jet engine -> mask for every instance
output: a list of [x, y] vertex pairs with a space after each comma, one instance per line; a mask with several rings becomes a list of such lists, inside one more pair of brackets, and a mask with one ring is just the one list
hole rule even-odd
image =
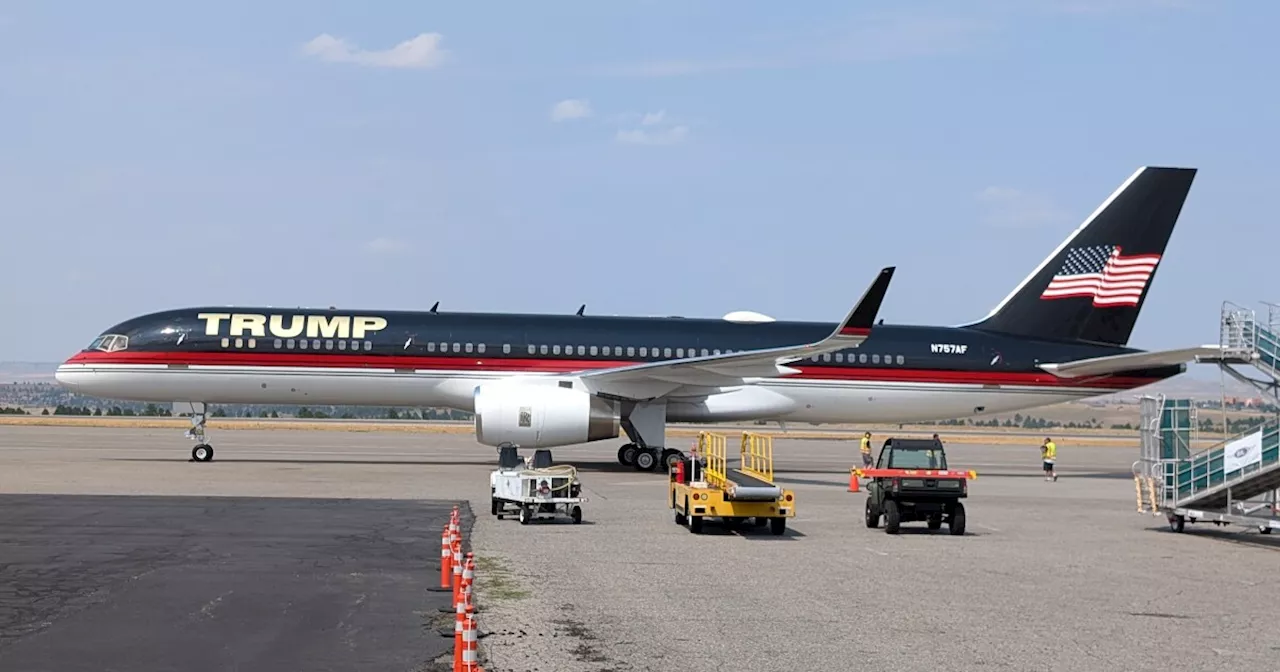
[[497, 446], [507, 442], [523, 447], [536, 448], [577, 444], [619, 437], [621, 416], [619, 402], [599, 398], [580, 390], [556, 386], [501, 383], [480, 385], [474, 393], [474, 415], [477, 440], [484, 445]]

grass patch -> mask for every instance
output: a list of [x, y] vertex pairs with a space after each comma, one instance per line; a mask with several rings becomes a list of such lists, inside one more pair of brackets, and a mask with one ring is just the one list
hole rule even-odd
[[492, 556], [482, 556], [476, 555], [474, 559], [476, 564], [476, 588], [478, 596], [493, 600], [512, 601], [524, 599], [530, 596], [530, 592], [522, 588], [503, 559]]

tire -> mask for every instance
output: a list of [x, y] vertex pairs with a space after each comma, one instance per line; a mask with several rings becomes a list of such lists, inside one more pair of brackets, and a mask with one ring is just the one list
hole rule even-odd
[[[703, 527], [703, 517], [701, 516], [687, 515], [687, 521], [690, 532], [696, 534], [701, 534]], [[686, 496], [684, 504], [685, 511], [690, 511], [688, 499]]]
[[580, 524], [582, 521], [582, 510], [580, 506], [575, 505], [571, 510], [571, 517], [573, 524]]
[[491, 515], [497, 515], [501, 512], [502, 506], [502, 502], [496, 498], [491, 498]]
[[876, 529], [879, 525], [880, 513], [874, 509], [871, 498], [869, 496], [866, 500], [864, 516], [866, 527], [872, 529]]
[[213, 447], [207, 444], [200, 444], [193, 447], [192, 452], [192, 459], [197, 462], [210, 462], [213, 458]]
[[927, 518], [927, 527], [931, 530], [937, 530], [941, 527], [943, 520], [942, 514], [930, 514]]
[[965, 533], [966, 515], [965, 509], [962, 503], [956, 501], [949, 519], [949, 531], [952, 536], [961, 536]]
[[647, 450], [639, 450], [635, 453], [634, 460], [634, 465], [637, 470], [644, 471], [653, 471], [657, 466], [659, 461], [657, 456], [653, 451]]
[[522, 506], [520, 510], [519, 517], [519, 522], [523, 525], [527, 525], [531, 522], [532, 516], [530, 509], [526, 506]]
[[780, 536], [785, 532], [787, 519], [784, 517], [775, 517], [770, 520], [770, 532], [775, 536]]
[[1175, 515], [1170, 521], [1171, 530], [1177, 533], [1182, 533], [1185, 528], [1185, 517], [1181, 515]]
[[637, 446], [629, 443], [620, 447], [617, 454], [617, 458], [620, 464], [624, 466], [634, 466], [635, 456], [636, 456]]
[[885, 528], [886, 533], [891, 534], [898, 534], [901, 522], [900, 512], [897, 503], [892, 500], [886, 500], [884, 504]]

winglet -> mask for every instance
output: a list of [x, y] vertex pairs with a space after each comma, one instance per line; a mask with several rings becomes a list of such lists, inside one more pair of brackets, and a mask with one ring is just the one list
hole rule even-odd
[[896, 267], [886, 267], [881, 270], [879, 274], [857, 304], [833, 334], [832, 337], [855, 337], [861, 340], [869, 334], [883, 302]]

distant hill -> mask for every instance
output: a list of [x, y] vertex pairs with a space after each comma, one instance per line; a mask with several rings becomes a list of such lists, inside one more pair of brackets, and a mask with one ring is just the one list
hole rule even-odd
[[55, 373], [59, 363], [55, 362], [0, 362], [0, 383], [31, 382], [46, 382], [51, 383], [55, 382]]

